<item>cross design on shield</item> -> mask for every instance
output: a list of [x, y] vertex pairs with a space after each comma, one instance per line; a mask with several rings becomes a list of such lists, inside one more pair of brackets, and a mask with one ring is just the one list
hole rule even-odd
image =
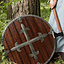
[[[30, 28], [25, 28], [25, 27], [21, 22], [21, 26], [22, 30], [21, 29], [20, 33], [24, 33], [24, 34], [26, 38], [27, 42], [21, 43], [23, 44], [18, 44], [16, 41], [15, 46], [16, 47], [11, 48], [10, 52], [11, 50], [12, 51], [18, 50], [16, 51], [21, 52], [20, 48], [24, 47], [25, 46], [29, 45], [30, 49], [32, 53], [33, 54], [29, 54], [29, 56], [34, 57], [34, 58], [38, 63], [38, 57], [37, 56], [39, 53], [39, 51], [36, 52], [32, 44], [33, 43], [39, 40], [41, 40], [41, 42], [43, 42], [45, 37], [49, 34], [52, 34], [52, 30], [50, 30], [50, 31], [47, 35], [46, 33], [42, 35], [42, 33], [38, 33], [39, 35], [39, 36], [34, 38], [30, 40], [30, 38], [27, 32], [29, 29]], [[10, 53], [9, 52], [9, 51], [6, 52]]]
[[[30, 54], [30, 56], [35, 58], [36, 61], [38, 61], [37, 55], [39, 54], [39, 51], [36, 52], [34, 49], [33, 45], [31, 45], [33, 44], [29, 42], [29, 46], [31, 50], [32, 54]], [[26, 27], [22, 24], [21, 23], [22, 31], [21, 29], [20, 33], [24, 33], [24, 34], [28, 43], [29, 39], [30, 40], [29, 36], [27, 32], [28, 29], [29, 31], [29, 28], [24, 28]]]

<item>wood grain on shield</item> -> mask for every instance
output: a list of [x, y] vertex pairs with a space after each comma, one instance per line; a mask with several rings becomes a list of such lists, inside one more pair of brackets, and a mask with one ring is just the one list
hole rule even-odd
[[[47, 33], [50, 32], [51, 29], [50, 28], [48, 25], [45, 25], [45, 24], [48, 24], [45, 22], [42, 21], [41, 19], [38, 19], [38, 18], [36, 20], [38, 20], [38, 21], [41, 20], [41, 22], [38, 22], [41, 23], [40, 26], [41, 26], [40, 28], [43, 28], [44, 30], [42, 31], [42, 29], [41, 29], [41, 32], [45, 33], [45, 32]], [[51, 34], [52, 38], [50, 38], [50, 35], [47, 36], [47, 39], [45, 41], [47, 41], [48, 40], [48, 42], [46, 42], [47, 44], [51, 44], [49, 45], [52, 48], [50, 50], [53, 51], [54, 47], [53, 47], [54, 39], [53, 42], [50, 41], [53, 39], [53, 36]], [[46, 31], [44, 32], [44, 31]], [[42, 23], [41, 22], [42, 22]], [[45, 43], [44, 44], [45, 44]], [[48, 48], [47, 48], [48, 49]]]
[[[19, 21], [15, 21], [14, 23], [19, 34], [21, 40], [24, 42], [26, 41], [26, 39], [23, 33], [22, 35], [20, 32], [21, 28], [22, 30], [21, 25]], [[30, 61], [30, 64], [35, 64], [35, 63], [34, 59], [29, 56], [30, 53], [31, 55], [31, 51], [29, 47], [30, 46], [25, 46], [24, 48], [28, 57]]]
[[[3, 42], [3, 43], [5, 50], [10, 50], [9, 46], [5, 37], [4, 35]], [[13, 53], [9, 53], [7, 57], [11, 59], [10, 60], [15, 62], [15, 60], [12, 54]]]
[[[27, 21], [29, 24], [31, 28], [30, 27], [33, 38], [37, 37], [39, 32], [37, 27], [36, 26], [35, 22], [34, 22], [33, 18], [29, 17], [27, 17]], [[38, 46], [41, 44], [39, 40], [39, 44], [38, 41], [32, 44], [35, 46], [33, 47], [38, 48], [37, 51], [38, 49], [40, 54], [37, 56], [41, 55], [42, 58], [45, 63], [45, 59], [43, 59], [47, 57], [43, 56], [47, 53], [43, 53], [46, 51], [42, 52], [42, 48], [44, 50], [41, 46]], [[42, 62], [40, 59], [40, 58], [38, 59]], [[35, 47], [36, 44], [37, 47]], [[28, 20], [28, 18], [29, 18], [29, 19]], [[30, 22], [29, 23], [29, 21], [30, 21]]]
[[[30, 39], [36, 38], [32, 35], [34, 35], [33, 31], [29, 23], [29, 19], [28, 21], [25, 17], [23, 20], [23, 24], [30, 29], [28, 32]], [[33, 45], [34, 47], [36, 52], [39, 51], [37, 47], [37, 45], [35, 45], [36, 43], [35, 41]], [[41, 58], [38, 60], [41, 62], [43, 62], [43, 60], [40, 54], [36, 55], [39, 57], [37, 58]], [[35, 62], [35, 59], [34, 60]]]
[[[22, 31], [21, 23], [26, 27], [24, 28], [29, 28], [29, 30], [27, 32], [29, 36], [30, 40], [35, 38], [39, 36], [38, 32], [39, 34], [40, 32], [43, 36], [43, 34], [48, 34], [49, 33], [51, 29], [47, 23], [43, 20], [39, 18], [32, 16], [26, 16], [22, 18], [22, 22], [20, 22], [17, 20], [16, 20], [9, 25], [6, 30], [3, 38], [4, 41], [3, 42], [5, 49], [5, 50], [9, 50], [14, 47], [15, 47], [15, 43], [17, 42], [19, 44], [24, 44], [22, 43], [27, 42], [27, 40], [24, 34], [25, 33], [20, 33], [21, 29]], [[47, 61], [49, 61], [47, 60], [51, 58], [50, 57], [52, 54], [54, 50], [54, 46], [55, 42], [54, 44], [54, 39], [52, 35], [46, 35], [48, 36], [44, 37], [44, 41], [42, 43], [41, 40], [39, 40], [33, 43], [32, 44], [34, 48], [35, 52], [39, 51], [39, 54], [37, 55], [38, 61], [39, 62], [43, 64]], [[29, 45], [25, 46], [21, 48], [20, 47], [21, 52], [18, 52], [17, 50], [9, 52], [8, 55], [9, 59], [12, 61], [16, 62], [18, 64], [37, 64], [37, 61], [33, 58], [35, 57], [31, 57], [30, 54], [32, 54], [32, 52]]]
[[[13, 42], [14, 44], [12, 37], [10, 33], [9, 29], [8, 27], [5, 33], [5, 36], [8, 43], [10, 50], [13, 46], [14, 48], [14, 46]], [[12, 52], [14, 58], [17, 64], [18, 62], [18, 55], [16, 51]], [[17, 57], [17, 58], [16, 59], [16, 57]]]
[[[15, 43], [18, 42], [18, 44], [21, 44], [22, 42], [20, 39], [18, 34], [14, 25], [14, 23], [12, 23], [9, 27], [13, 38]], [[20, 57], [19, 55], [20, 59], [19, 57], [21, 63], [21, 59], [22, 60], [24, 64], [28, 63], [27, 64], [29, 63], [30, 64], [30, 62], [25, 51], [23, 47], [21, 49], [21, 53], [19, 53]]]
[[[38, 18], [36, 20], [39, 21], [39, 23], [42, 23], [40, 24], [41, 26], [40, 28], [43, 28], [41, 32], [43, 32], [43, 34], [46, 33], [50, 32], [50, 28], [49, 27], [46, 28], [46, 26], [44, 24], [46, 24], [47, 23]], [[44, 39], [44, 41], [45, 43], [43, 44], [48, 45], [48, 46], [45, 47], [49, 47], [47, 48], [50, 55], [52, 52], [53, 51], [52, 45], [51, 44], [52, 42], [51, 43], [48, 37], [49, 37], [49, 35], [46, 37], [46, 40]], [[43, 23], [45, 23], [43, 24]], [[41, 21], [41, 22], [40, 21]], [[38, 23], [37, 23], [38, 24]], [[47, 25], [48, 26], [48, 25]], [[44, 29], [44, 30], [43, 29]], [[44, 31], [44, 32], [43, 31]], [[49, 44], [49, 45], [48, 44]], [[51, 49], [50, 48], [51, 48]]]
[[[33, 19], [34, 19], [39, 30], [39, 32], [41, 32], [42, 34], [45, 34], [47, 32], [45, 31], [44, 27], [42, 27], [42, 23], [41, 20], [39, 20], [38, 18]], [[49, 58], [49, 52], [46, 46], [45, 46], [45, 42], [42, 43], [41, 44], [44, 50], [45, 50], [45, 52], [44, 55]], [[37, 21], [38, 21], [38, 22]], [[43, 28], [43, 29], [42, 28]]]
[[[49, 38], [48, 38], [50, 35], [49, 35], [46, 37], [46, 40], [44, 39], [44, 43], [46, 46], [45, 46], [47, 49], [49, 53], [50, 56], [49, 57], [51, 56], [52, 53], [54, 48], [52, 45], [54, 43], [54, 39], [53, 38], [50, 38], [50, 39], [53, 39], [53, 42], [50, 41]], [[46, 26], [45, 25], [43, 25], [43, 23], [42, 23], [44, 21], [40, 20], [40, 19], [36, 18], [37, 22], [36, 22], [37, 24], [35, 24], [35, 26], [34, 26], [34, 24], [32, 24], [33, 25], [33, 29], [36, 25], [39, 24], [39, 26], [42, 26], [39, 29], [41, 29], [41, 32], [43, 32], [43, 35], [44, 33], [48, 33], [50, 31], [50, 28], [49, 27], [47, 27], [47, 29], [45, 29]], [[32, 20], [33, 23], [33, 20], [30, 18], [30, 20]], [[49, 29], [49, 31], [47, 29]], [[35, 29], [35, 30], [37, 30]], [[48, 55], [48, 53], [47, 54]], [[35, 23], [35, 22], [34, 22]], [[45, 23], [46, 24], [46, 23]], [[48, 26], [48, 25], [47, 25]], [[38, 27], [37, 27], [38, 28]], [[43, 30], [44, 29], [44, 30]], [[47, 31], [46, 31], [47, 30]], [[44, 32], [43, 31], [44, 31]], [[53, 36], [52, 36], [53, 37]], [[45, 54], [44, 54], [45, 55]]]
[[[55, 45], [54, 40], [52, 35], [50, 35], [48, 36], [50, 41], [51, 41], [51, 45], [53, 49], [54, 47], [54, 43]], [[51, 30], [48, 30], [51, 28], [46, 24], [48, 23], [43, 22], [44, 26], [45, 24], [45, 29], [47, 29], [47, 30], [45, 31], [49, 32]], [[48, 29], [46, 28], [50, 28]]]
[[[42, 34], [46, 33], [44, 26], [42, 24], [43, 21], [37, 18], [34, 18], [36, 23], [37, 23], [38, 28], [39, 28], [39, 32], [43, 33]], [[45, 42], [43, 42], [42, 45], [43, 49], [47, 52], [44, 54], [46, 54], [49, 59], [49, 57], [50, 55], [48, 49], [45, 44]], [[39, 23], [36, 22], [38, 21]]]

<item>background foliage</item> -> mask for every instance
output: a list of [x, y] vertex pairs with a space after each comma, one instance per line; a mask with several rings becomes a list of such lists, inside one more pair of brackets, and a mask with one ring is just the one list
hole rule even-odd
[[[5, 48], [3, 46], [2, 48], [1, 40], [2, 34], [4, 29], [11, 20], [7, 19], [7, 15], [8, 5], [10, 5], [14, 3], [15, 5], [17, 1], [22, 1], [20, 0], [14, 0], [14, 2], [11, 1], [13, 0], [10, 0], [10, 3], [7, 3], [3, 1], [0, 2], [0, 5], [2, 4], [2, 6], [0, 6], [0, 59], [0, 64], [10, 64], [12, 63], [8, 61], [5, 56], [5, 52], [1, 51]], [[50, 8], [48, 0], [41, 0], [40, 5], [41, 17], [48, 22], [50, 14]], [[64, 64], [64, 63], [61, 58], [58, 60], [53, 62], [56, 64], [61, 64], [62, 61], [62, 64]], [[53, 64], [51, 61], [50, 64]], [[21, 2], [21, 4], [22, 4], [22, 3]]]

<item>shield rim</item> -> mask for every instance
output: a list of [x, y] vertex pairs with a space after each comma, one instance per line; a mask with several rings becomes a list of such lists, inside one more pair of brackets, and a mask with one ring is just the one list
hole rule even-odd
[[[42, 18], [38, 16], [29, 14], [30, 15], [26, 15], [20, 16], [14, 19], [10, 22], [8, 24], [5, 28], [2, 34], [1, 43], [3, 46], [3, 38], [6, 30], [10, 24], [14, 22], [14, 21], [19, 19], [20, 17], [22, 19], [24, 17], [28, 17], [26, 16], [30, 17], [28, 16], [35, 17], [39, 18], [46, 22], [53, 31], [54, 33], [54, 31], [48, 22], [46, 21]], [[53, 52], [52, 53], [50, 57], [44, 64], [46, 64], [50, 61], [54, 54], [56, 50], [56, 43], [55, 43]], [[55, 42], [55, 37], [54, 40]]]

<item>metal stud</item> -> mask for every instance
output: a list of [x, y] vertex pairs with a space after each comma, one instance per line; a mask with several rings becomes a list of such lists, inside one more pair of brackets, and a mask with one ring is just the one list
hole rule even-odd
[[37, 64], [40, 64], [38, 61]]
[[22, 18], [20, 16], [17, 20], [20, 22], [22, 22]]
[[5, 53], [7, 54], [11, 51], [8, 50], [6, 50]]

